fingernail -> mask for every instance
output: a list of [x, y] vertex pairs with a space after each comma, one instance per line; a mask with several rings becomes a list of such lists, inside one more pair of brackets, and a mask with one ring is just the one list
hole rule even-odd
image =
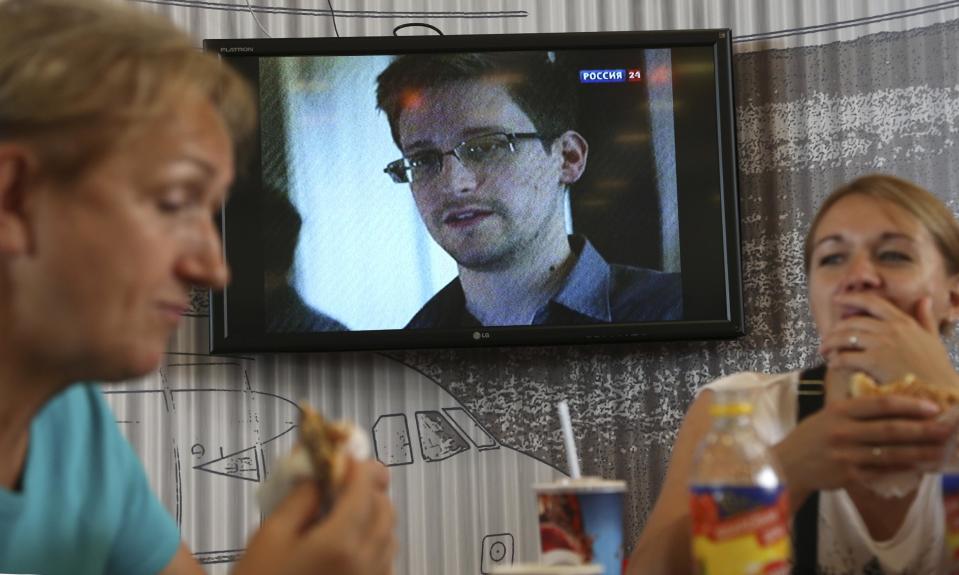
[[922, 410], [930, 414], [937, 414], [940, 410], [938, 404], [932, 402], [927, 400], [920, 400], [920, 406]]

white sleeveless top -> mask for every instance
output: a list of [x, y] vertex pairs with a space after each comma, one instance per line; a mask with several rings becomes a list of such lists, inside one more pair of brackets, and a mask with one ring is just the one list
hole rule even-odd
[[[897, 533], [890, 540], [876, 541], [872, 539], [853, 502], [845, 490], [821, 491], [819, 498], [818, 559], [820, 573], [827, 575], [936, 575], [948, 573], [945, 537], [945, 521], [939, 474], [926, 474], [919, 485], [918, 494]], [[743, 372], [711, 382], [700, 389], [721, 390], [741, 389], [754, 391], [755, 395], [753, 418], [758, 435], [770, 445], [778, 443], [797, 425], [799, 371], [775, 375]]]

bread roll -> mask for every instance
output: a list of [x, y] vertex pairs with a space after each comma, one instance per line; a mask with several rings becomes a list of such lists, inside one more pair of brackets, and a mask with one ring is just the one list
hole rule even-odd
[[850, 392], [853, 397], [890, 395], [902, 395], [927, 400], [939, 405], [943, 411], [959, 404], [959, 388], [934, 385], [920, 381], [912, 374], [907, 374], [902, 378], [883, 385], [878, 384], [871, 376], [862, 372], [855, 372], [850, 381]]
[[302, 415], [300, 425], [300, 441], [308, 453], [314, 472], [314, 478], [320, 483], [324, 493], [335, 494], [342, 486], [350, 459], [359, 459], [368, 457], [370, 453], [356, 454], [351, 452], [350, 445], [352, 436], [360, 431], [351, 423], [344, 421], [329, 422], [308, 405], [301, 404]]
[[371, 450], [369, 434], [352, 423], [345, 421], [330, 422], [309, 406], [301, 403], [301, 418], [299, 426], [299, 440], [292, 452], [278, 460], [273, 466], [270, 475], [257, 491], [257, 495], [261, 510], [269, 515], [284, 499], [297, 482], [311, 479], [319, 483], [325, 504], [331, 504], [344, 485], [350, 458], [358, 461], [370, 458]]

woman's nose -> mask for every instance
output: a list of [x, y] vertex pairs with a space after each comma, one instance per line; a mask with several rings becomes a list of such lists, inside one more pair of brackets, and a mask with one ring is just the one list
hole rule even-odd
[[862, 253], [852, 255], [846, 268], [842, 287], [844, 291], [856, 291], [873, 288], [880, 285], [881, 279], [872, 259], [870, 254]]
[[229, 270], [224, 256], [221, 239], [212, 221], [205, 225], [203, 231], [197, 231], [194, 236], [184, 243], [182, 252], [177, 264], [177, 274], [186, 282], [194, 286], [208, 288], [216, 290], [224, 288], [229, 280]]

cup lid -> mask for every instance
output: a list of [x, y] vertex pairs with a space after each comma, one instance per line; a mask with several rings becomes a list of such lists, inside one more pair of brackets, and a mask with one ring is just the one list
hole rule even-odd
[[528, 563], [526, 564], [516, 564], [509, 566], [502, 566], [493, 568], [490, 575], [603, 575], [603, 566], [599, 564], [581, 565], [577, 566], [559, 565], [545, 565]]
[[552, 493], [571, 492], [584, 492], [605, 493], [624, 492], [626, 489], [626, 482], [622, 480], [610, 480], [599, 477], [589, 476], [585, 476], [577, 479], [563, 478], [550, 483], [541, 483], [533, 484], [533, 489], [538, 492]]

